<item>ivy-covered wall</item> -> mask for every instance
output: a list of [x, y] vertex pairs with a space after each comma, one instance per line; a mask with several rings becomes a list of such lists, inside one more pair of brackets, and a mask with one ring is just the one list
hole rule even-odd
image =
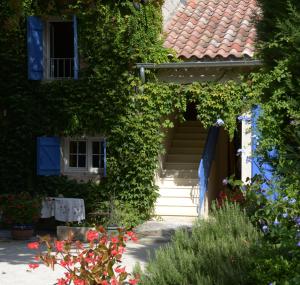
[[[35, 175], [36, 136], [66, 136], [104, 134], [108, 139], [108, 177], [96, 188], [102, 200], [105, 194], [114, 193], [116, 199], [129, 203], [142, 218], [148, 218], [157, 195], [153, 179], [159, 153], [163, 151], [162, 146], [163, 135], [161, 126], [172, 127], [172, 122], [162, 120], [171, 114], [184, 112], [188, 101], [196, 102], [199, 118], [206, 127], [213, 125], [218, 118], [225, 120], [225, 127], [232, 136], [236, 125], [236, 117], [244, 109], [247, 95], [245, 86], [232, 82], [217, 84], [201, 84], [197, 83], [186, 86], [156, 82], [154, 73], [146, 75], [152, 81], [142, 86], [134, 66], [138, 62], [168, 62], [169, 51], [162, 48], [161, 13], [161, 2], [157, 1], [141, 4], [137, 10], [131, 1], [71, 1], [41, 1], [27, 0], [21, 1], [5, 0], [0, 3], [0, 49], [1, 75], [0, 89], [1, 97], [0, 128], [1, 132], [0, 145], [0, 192], [11, 192], [26, 191], [50, 194], [57, 194], [59, 190], [55, 187], [65, 188], [67, 193], [72, 195], [71, 184], [52, 182], [58, 178], [40, 178]], [[31, 15], [38, 15], [46, 19], [48, 15], [69, 16], [76, 13], [78, 21], [79, 50], [81, 65], [79, 80], [69, 80], [46, 82], [27, 81], [26, 34], [26, 16]], [[85, 187], [82, 191], [77, 189], [72, 196], [85, 196]]]

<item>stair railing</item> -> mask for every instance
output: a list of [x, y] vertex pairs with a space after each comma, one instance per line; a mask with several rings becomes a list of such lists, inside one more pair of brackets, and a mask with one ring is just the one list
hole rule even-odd
[[218, 140], [219, 131], [219, 127], [211, 127], [209, 130], [202, 156], [200, 162], [198, 170], [199, 188], [199, 210], [198, 215], [200, 216], [201, 215], [201, 211], [204, 205], [204, 203], [205, 195], [208, 189], [208, 182], [211, 169], [212, 165], [215, 155], [216, 147]]

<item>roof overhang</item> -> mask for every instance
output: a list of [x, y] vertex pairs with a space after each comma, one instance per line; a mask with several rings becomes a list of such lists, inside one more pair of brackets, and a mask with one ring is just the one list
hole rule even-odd
[[248, 68], [253, 69], [259, 67], [263, 64], [261, 60], [234, 60], [228, 61], [189, 61], [181, 62], [163, 63], [159, 64], [151, 63], [137, 63], [135, 68], [139, 69], [140, 77], [143, 83], [145, 82], [145, 69], [164, 70], [171, 70], [173, 69], [177, 71], [181, 70], [198, 69], [208, 70], [213, 69], [220, 69], [225, 70], [241, 68]]
[[261, 66], [263, 61], [259, 60], [235, 60], [233, 61], [191, 61], [167, 63], [156, 64], [154, 63], [137, 63], [136, 66], [137, 68], [152, 69], [168, 69], [193, 68], [224, 68], [229, 67], [227, 68], [238, 67], [250, 67]]

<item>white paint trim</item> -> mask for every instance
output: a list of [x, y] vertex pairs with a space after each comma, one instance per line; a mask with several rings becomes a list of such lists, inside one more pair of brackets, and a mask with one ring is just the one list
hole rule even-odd
[[[242, 148], [244, 151], [241, 156], [241, 177], [243, 182], [246, 183], [250, 183], [250, 181], [252, 170], [251, 158], [252, 154], [252, 148], [251, 144], [252, 142], [252, 138], [251, 119], [250, 121], [246, 120], [242, 120]], [[251, 112], [246, 112], [248, 113], [243, 114], [243, 116], [248, 116], [246, 117], [251, 118]]]

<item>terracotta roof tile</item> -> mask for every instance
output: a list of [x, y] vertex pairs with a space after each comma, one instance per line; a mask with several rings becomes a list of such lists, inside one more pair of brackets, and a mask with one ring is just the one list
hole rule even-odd
[[187, 0], [185, 5], [182, 5], [173, 17], [167, 24], [165, 28], [166, 36], [165, 43], [165, 47], [173, 48], [179, 57], [188, 59], [194, 57], [198, 59], [211, 58], [233, 58], [253, 57], [256, 34], [254, 21], [260, 11], [255, 0]]

